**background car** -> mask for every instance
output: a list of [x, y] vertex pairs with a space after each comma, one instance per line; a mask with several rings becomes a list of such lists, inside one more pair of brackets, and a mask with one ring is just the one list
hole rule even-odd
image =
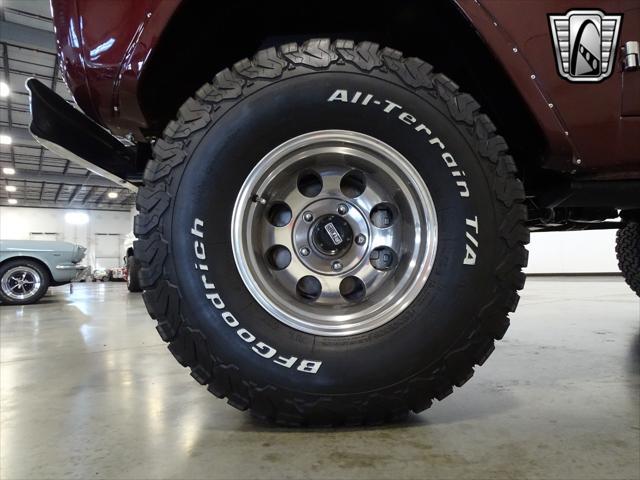
[[54, 241], [20, 240], [0, 240], [0, 302], [5, 304], [20, 305], [35, 303], [45, 294], [50, 286], [59, 286], [69, 283], [87, 267], [79, 263], [85, 256], [86, 248], [70, 242]]

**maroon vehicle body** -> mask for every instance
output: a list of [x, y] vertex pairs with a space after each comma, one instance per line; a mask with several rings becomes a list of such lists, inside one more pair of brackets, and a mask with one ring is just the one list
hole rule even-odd
[[138, 137], [147, 124], [138, 102], [138, 83], [146, 62], [152, 53], [167, 23], [180, 3], [180, 0], [141, 0], [133, 2], [119, 0], [107, 2], [88, 0], [53, 0], [54, 23], [63, 74], [74, 98], [83, 111], [97, 122], [107, 127], [116, 135], [124, 135], [133, 131]]
[[[640, 173], [640, 72], [624, 72], [618, 54], [612, 76], [603, 82], [592, 84], [571, 84], [557, 74], [547, 15], [585, 6], [582, 0], [522, 0], [517, 2], [500, 0], [456, 0], [459, 11], [466, 17], [500, 63], [525, 100], [547, 143], [547, 153], [540, 166], [554, 171], [587, 175], [594, 179], [639, 179]], [[151, 127], [153, 119], [142, 109], [141, 88], [147, 66], [169, 22], [184, 1], [178, 0], [149, 0], [100, 2], [91, 0], [52, 0], [54, 19], [64, 76], [79, 106], [94, 120], [119, 136], [130, 135], [138, 141], [157, 134]], [[638, 39], [640, 29], [640, 2], [636, 0], [614, 0], [602, 3], [608, 12], [623, 13], [619, 44]]]

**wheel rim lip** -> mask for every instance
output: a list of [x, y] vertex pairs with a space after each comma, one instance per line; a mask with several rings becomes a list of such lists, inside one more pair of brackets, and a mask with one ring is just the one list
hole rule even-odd
[[[26, 266], [20, 266], [10, 269], [4, 273], [0, 281], [0, 287], [5, 295], [10, 298], [16, 300], [25, 300], [31, 298], [39, 291], [42, 281], [40, 274], [33, 268]], [[32, 283], [30, 283], [31, 287], [29, 291], [18, 295], [11, 287], [10, 282], [15, 275], [26, 274], [24, 279], [30, 278]]]
[[[235, 262], [242, 280], [255, 300], [271, 315], [283, 323], [302, 332], [325, 336], [345, 336], [367, 332], [383, 325], [399, 315], [413, 302], [424, 286], [431, 272], [436, 256], [438, 233], [436, 210], [428, 188], [415, 168], [404, 156], [387, 144], [375, 138], [358, 132], [341, 130], [323, 130], [304, 134], [286, 141], [267, 154], [259, 161], [245, 180], [235, 203], [232, 216], [231, 231], [232, 248]], [[353, 314], [344, 315], [336, 312], [319, 313], [306, 311], [293, 301], [281, 302], [279, 294], [275, 291], [271, 282], [258, 282], [250, 264], [246, 261], [247, 253], [255, 251], [251, 235], [246, 233], [246, 223], [254, 217], [256, 206], [252, 200], [255, 194], [263, 193], [277, 175], [291, 165], [291, 157], [297, 152], [302, 152], [304, 147], [313, 147], [324, 143], [343, 143], [372, 150], [389, 162], [387, 174], [399, 175], [395, 168], [409, 181], [403, 188], [415, 195], [418, 202], [410, 207], [420, 208], [421, 212], [411, 212], [421, 220], [416, 237], [421, 237], [421, 252], [414, 252], [411, 261], [414, 265], [410, 273], [416, 272], [409, 286], [401, 294], [389, 299], [390, 293], [380, 301], [370, 305], [359, 314], [359, 319], [353, 319]], [[402, 189], [402, 182], [396, 186]]]

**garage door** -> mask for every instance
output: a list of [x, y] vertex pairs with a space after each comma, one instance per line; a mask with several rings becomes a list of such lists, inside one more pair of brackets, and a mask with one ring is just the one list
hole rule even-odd
[[122, 259], [120, 258], [121, 240], [119, 234], [101, 233], [95, 233], [95, 252], [96, 268], [110, 268], [122, 266]]

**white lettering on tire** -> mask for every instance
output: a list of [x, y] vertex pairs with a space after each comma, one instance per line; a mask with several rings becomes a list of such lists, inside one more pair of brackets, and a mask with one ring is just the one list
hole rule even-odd
[[[228, 327], [235, 329], [236, 333], [246, 344], [251, 345], [251, 350], [262, 358], [268, 359], [281, 366], [290, 369], [297, 365], [296, 371], [311, 374], [316, 374], [322, 365], [321, 361], [301, 359], [295, 356], [287, 356], [277, 355], [277, 349], [257, 339], [251, 332], [244, 327], [240, 327], [240, 323], [232, 313], [227, 310], [225, 304], [220, 295], [216, 290], [215, 284], [209, 280], [207, 273], [209, 269], [206, 263], [206, 252], [204, 242], [196, 239], [194, 243], [194, 254], [197, 260], [193, 265], [196, 270], [202, 272], [201, 279], [205, 296], [215, 309], [221, 312], [222, 319]], [[196, 217], [189, 233], [199, 239], [204, 239], [204, 221]]]
[[[433, 134], [432, 130], [426, 125], [422, 123], [412, 114], [404, 110], [402, 106], [389, 100], [377, 100], [373, 94], [367, 93], [363, 98], [363, 92], [357, 91], [352, 97], [347, 89], [336, 89], [326, 102], [340, 102], [364, 106], [370, 105], [380, 106], [385, 114], [397, 115], [398, 120], [404, 124], [412, 127], [417, 132], [425, 134], [430, 145], [439, 147], [441, 152], [441, 157], [453, 178], [460, 197], [465, 198], [470, 198], [470, 191], [467, 181], [465, 180], [466, 174], [458, 165], [453, 155], [449, 152], [441, 139]], [[476, 215], [474, 220], [467, 219], [466, 224], [474, 228], [476, 236], [466, 231], [466, 245], [463, 265], [475, 265], [478, 253], [478, 219]]]

